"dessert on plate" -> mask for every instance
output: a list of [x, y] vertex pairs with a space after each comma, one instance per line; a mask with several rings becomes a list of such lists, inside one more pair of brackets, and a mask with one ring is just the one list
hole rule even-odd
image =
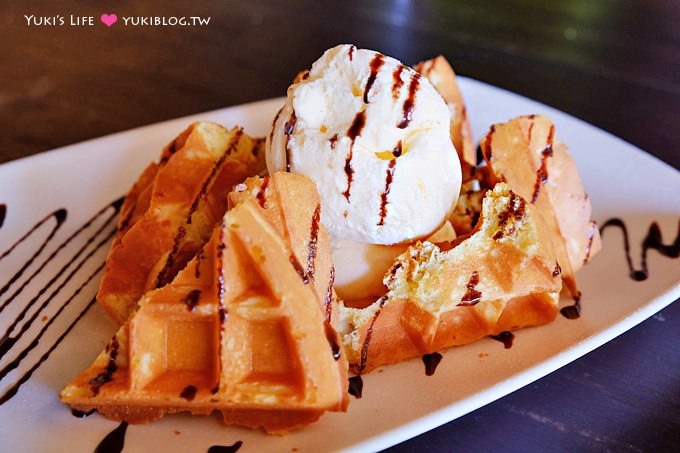
[[547, 116], [527, 115], [491, 127], [481, 143], [483, 161], [478, 163], [465, 106], [453, 69], [443, 57], [421, 62], [413, 69], [379, 52], [343, 45], [328, 50], [308, 69], [297, 74], [265, 140], [248, 137], [240, 127], [229, 130], [211, 123], [194, 123], [163, 150], [159, 163], [147, 167], [126, 197], [97, 298], [120, 327], [103, 353], [62, 391], [61, 400], [80, 410], [95, 408], [109, 418], [142, 423], [179, 411], [202, 414], [220, 410], [226, 423], [284, 433], [316, 421], [324, 412], [347, 410], [347, 371], [362, 374], [384, 365], [463, 344], [506, 331], [549, 323], [556, 317], [563, 285], [575, 299], [579, 295], [574, 273], [600, 250], [599, 232], [590, 218], [590, 204], [574, 163]]

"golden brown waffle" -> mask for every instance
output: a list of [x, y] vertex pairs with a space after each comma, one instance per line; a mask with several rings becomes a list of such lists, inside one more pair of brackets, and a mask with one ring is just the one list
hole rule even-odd
[[[337, 335], [327, 320], [323, 297], [317, 294], [311, 272], [304, 272], [295, 250], [304, 242], [309, 252], [310, 236], [317, 244], [313, 256], [305, 255], [320, 270], [323, 261], [330, 263], [327, 238], [321, 224], [315, 234], [311, 229], [319, 201], [312, 182], [300, 175], [276, 174], [264, 180], [250, 181], [251, 187], [258, 186], [266, 201], [243, 190], [235, 197], [238, 204], [225, 215], [221, 226], [215, 229], [210, 240], [169, 285], [148, 292], [141, 298], [136, 312], [120, 329], [92, 365], [72, 381], [61, 393], [62, 400], [78, 410], [96, 409], [109, 418], [135, 423], [148, 422], [169, 413], [185, 411], [200, 415], [220, 410], [226, 422], [281, 433], [303, 426], [319, 418], [324, 411], [345, 410], [347, 405], [346, 383], [347, 361], [341, 352]], [[328, 285], [327, 274], [315, 273], [325, 289]]]
[[539, 115], [530, 115], [516, 118], [506, 123], [493, 125], [481, 144], [482, 152], [489, 168], [490, 182], [504, 181], [517, 193], [536, 206], [546, 222], [551, 233], [565, 285], [574, 297], [579, 297], [574, 273], [602, 248], [599, 231], [595, 222], [591, 220], [591, 205], [580, 178], [575, 162], [569, 154], [565, 144], [555, 139], [555, 127], [548, 117]]
[[353, 371], [362, 373], [384, 364], [392, 363], [452, 346], [465, 344], [503, 331], [548, 323], [556, 317], [561, 281], [550, 235], [536, 208], [503, 184], [499, 184], [485, 196], [480, 220], [472, 234], [447, 251], [431, 243], [416, 243], [397, 259], [384, 281], [389, 290], [382, 298], [365, 308], [340, 307], [341, 322], [339, 328]]
[[472, 133], [468, 119], [466, 107], [456, 79], [456, 74], [446, 58], [440, 55], [433, 59], [418, 63], [414, 69], [424, 75], [441, 95], [449, 107], [452, 113], [451, 124], [451, 138], [460, 158], [464, 182], [469, 179], [471, 170], [476, 166], [476, 151], [473, 144]]
[[101, 281], [97, 298], [114, 320], [121, 325], [127, 318], [144, 291], [167, 284], [209, 238], [214, 227], [222, 217], [227, 207], [226, 195], [231, 188], [246, 177], [261, 172], [264, 168], [264, 154], [261, 141], [246, 136], [240, 128], [228, 130], [216, 124], [198, 121], [190, 126], [163, 150], [159, 163], [150, 165], [142, 174], [128, 194], [122, 207], [118, 233], [109, 252], [105, 272]]

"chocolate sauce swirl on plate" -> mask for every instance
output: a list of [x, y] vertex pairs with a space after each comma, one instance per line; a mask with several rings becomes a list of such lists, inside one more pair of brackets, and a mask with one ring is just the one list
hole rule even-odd
[[640, 269], [635, 269], [631, 256], [629, 236], [628, 230], [624, 221], [619, 218], [611, 218], [605, 222], [599, 229], [602, 234], [607, 228], [617, 227], [622, 231], [623, 237], [623, 242], [630, 278], [636, 281], [645, 281], [649, 276], [649, 271], [647, 261], [648, 250], [652, 249], [669, 258], [678, 258], [680, 255], [680, 219], [678, 222], [678, 232], [674, 241], [667, 245], [663, 241], [661, 230], [657, 222], [652, 222], [645, 237], [642, 242], [642, 248], [640, 260]]
[[[36, 263], [46, 252], [46, 248], [55, 240], [58, 231], [67, 221], [67, 209], [59, 209], [49, 214], [30, 228], [0, 256], [1, 260], [10, 257], [21, 243], [28, 241], [26, 247], [37, 244], [37, 249], [12, 276], [2, 289], [1, 296], [14, 288], [29, 268], [36, 268], [13, 293], [0, 302], [0, 313], [18, 300], [26, 301], [17, 314], [7, 322], [8, 327], [0, 339], [0, 359], [12, 352], [15, 356], [0, 369], [0, 382], [29, 358], [29, 353], [39, 345], [43, 337], [71, 304], [82, 298], [81, 293], [103, 270], [105, 262], [92, 263], [95, 254], [107, 245], [115, 233], [115, 222], [123, 202], [122, 197], [104, 207], [59, 244], [42, 262]], [[80, 312], [58, 335], [56, 339], [5, 391], [0, 397], [0, 406], [17, 394], [20, 388], [45, 361], [96, 302], [91, 298]], [[14, 351], [16, 347], [38, 318], [46, 323], [25, 342], [22, 350]], [[39, 274], [48, 280], [35, 294], [26, 294], [30, 284]], [[44, 275], [50, 263], [60, 258], [66, 263], [52, 274]], [[69, 295], [61, 295], [65, 287], [78, 278], [82, 283]], [[54, 223], [43, 240], [40, 236], [52, 218]], [[67, 252], [69, 245], [77, 242], [83, 244], [73, 252]], [[91, 272], [83, 276], [84, 271], [89, 268]], [[3, 217], [8, 212], [5, 206]], [[48, 307], [52, 313], [46, 315]]]

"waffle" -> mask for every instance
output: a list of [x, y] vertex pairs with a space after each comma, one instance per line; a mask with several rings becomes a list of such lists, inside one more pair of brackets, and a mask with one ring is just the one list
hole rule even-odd
[[555, 127], [547, 116], [530, 115], [516, 118], [506, 123], [493, 125], [481, 144], [482, 152], [489, 168], [490, 183], [505, 181], [515, 192], [535, 205], [547, 223], [551, 233], [565, 286], [575, 298], [579, 296], [574, 273], [585, 265], [602, 248], [599, 231], [595, 222], [591, 220], [591, 205], [582, 183], [575, 163], [569, 154], [565, 144], [555, 139]]
[[441, 95], [449, 107], [452, 113], [451, 124], [451, 138], [458, 153], [462, 168], [463, 182], [467, 181], [471, 176], [471, 171], [475, 168], [477, 161], [476, 151], [473, 143], [472, 134], [463, 97], [456, 80], [456, 74], [446, 58], [440, 55], [435, 58], [417, 64], [414, 69], [424, 75]]
[[261, 172], [264, 168], [264, 154], [261, 141], [247, 137], [239, 127], [229, 130], [213, 123], [199, 122], [193, 124], [163, 149], [159, 163], [151, 164], [140, 176], [129, 192], [121, 208], [117, 234], [108, 255], [105, 272], [100, 284], [97, 299], [116, 322], [123, 324], [144, 292], [168, 283], [209, 238], [214, 227], [222, 217], [227, 207], [226, 195], [231, 188], [248, 176]]
[[[204, 247], [168, 285], [144, 293], [133, 316], [122, 326], [91, 366], [73, 380], [61, 393], [62, 400], [77, 410], [95, 409], [106, 417], [131, 423], [149, 422], [170, 413], [186, 411], [199, 415], [221, 410], [225, 422], [281, 434], [317, 420], [326, 411], [346, 410], [347, 362], [340, 349], [338, 337], [328, 321], [324, 296], [319, 296], [314, 283], [319, 282], [325, 290], [331, 277], [328, 242], [325, 232], [315, 219], [319, 204], [313, 183], [304, 177], [290, 174], [275, 174], [263, 180], [250, 180], [248, 188], [258, 187], [258, 196], [243, 188], [235, 197], [236, 206], [229, 210]], [[311, 274], [298, 260], [298, 251], [303, 249], [305, 261], [318, 271]]]
[[451, 346], [464, 344], [504, 331], [548, 323], [556, 317], [561, 281], [550, 234], [536, 208], [511, 190], [506, 184], [500, 183], [484, 197], [480, 220], [471, 234], [457, 239], [457, 244], [448, 250], [428, 242], [414, 244], [396, 260], [384, 280], [388, 290], [384, 296], [367, 307], [361, 308], [341, 306], [339, 328], [352, 370], [357, 373], [364, 373], [378, 366], [437, 351]]

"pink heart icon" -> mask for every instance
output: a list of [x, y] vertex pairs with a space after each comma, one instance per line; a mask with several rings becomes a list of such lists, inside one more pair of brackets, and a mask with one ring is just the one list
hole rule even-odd
[[105, 24], [107, 27], [111, 27], [113, 24], [117, 22], [117, 15], [113, 13], [109, 14], [102, 14], [100, 18], [101, 22]]

